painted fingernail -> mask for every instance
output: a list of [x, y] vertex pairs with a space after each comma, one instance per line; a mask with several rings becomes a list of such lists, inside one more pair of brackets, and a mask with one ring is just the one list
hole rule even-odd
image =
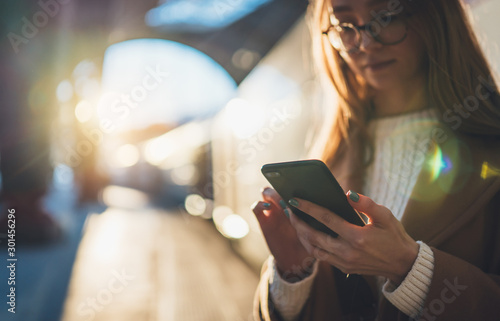
[[299, 206], [299, 202], [295, 199], [293, 198], [289, 200], [289, 204], [295, 207]]
[[267, 209], [271, 207], [271, 204], [269, 203], [263, 203], [263, 207]]
[[351, 190], [349, 190], [348, 193], [349, 198], [354, 202], [358, 202], [360, 198], [358, 194], [355, 192]]
[[284, 212], [288, 219], [289, 217], [290, 219], [290, 214], [288, 209], [284, 209]]
[[279, 202], [279, 205], [284, 209], [286, 209], [286, 204], [284, 200], [282, 198]]

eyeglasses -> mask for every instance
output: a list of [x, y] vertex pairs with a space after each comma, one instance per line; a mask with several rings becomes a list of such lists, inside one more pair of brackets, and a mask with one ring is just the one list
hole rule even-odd
[[351, 23], [341, 22], [340, 24], [333, 14], [330, 15], [331, 25], [323, 34], [327, 36], [332, 46], [337, 50], [349, 53], [353, 53], [358, 51], [361, 45], [362, 36], [360, 31], [365, 31], [376, 41], [384, 45], [394, 45], [400, 43], [406, 38], [408, 29], [406, 19], [398, 13], [391, 12], [387, 12], [379, 15], [366, 24], [361, 26], [357, 26]]

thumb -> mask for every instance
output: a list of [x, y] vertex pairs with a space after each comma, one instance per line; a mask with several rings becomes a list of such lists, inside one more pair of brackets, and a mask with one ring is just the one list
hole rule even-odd
[[388, 215], [392, 215], [389, 209], [376, 203], [370, 198], [361, 194], [355, 192], [350, 189], [347, 193], [347, 197], [350, 204], [353, 208], [359, 212], [364, 214], [370, 219], [370, 223], [375, 223], [385, 219]]
[[269, 214], [265, 213], [264, 211], [269, 209], [271, 206], [271, 204], [269, 203], [264, 202], [260, 201], [257, 201], [253, 204], [252, 204], [251, 208], [259, 222], [260, 224], [260, 222], [269, 218]]

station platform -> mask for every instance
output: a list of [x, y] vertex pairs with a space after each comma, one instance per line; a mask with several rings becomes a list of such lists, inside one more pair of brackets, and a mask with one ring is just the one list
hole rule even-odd
[[[150, 206], [147, 202], [139, 202], [140, 206], [108, 207], [92, 204], [75, 207], [74, 190], [55, 187], [47, 201], [47, 206], [63, 227], [65, 235], [63, 242], [45, 246], [19, 246], [16, 250], [16, 314], [8, 312], [7, 297], [0, 310], [0, 320], [39, 321], [128, 321], [213, 321], [252, 321], [251, 310], [253, 296], [258, 280], [258, 275], [231, 248], [229, 241], [220, 235], [211, 222], [188, 214], [179, 209], [168, 211]], [[2, 293], [7, 294], [8, 269], [2, 268], [0, 272], [0, 288]], [[5, 246], [0, 256], [2, 263], [7, 262]]]

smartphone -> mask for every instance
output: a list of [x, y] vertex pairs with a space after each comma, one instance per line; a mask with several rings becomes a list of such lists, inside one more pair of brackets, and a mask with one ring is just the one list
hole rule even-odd
[[[261, 172], [286, 203], [292, 198], [300, 198], [311, 202], [326, 208], [340, 216], [350, 223], [361, 226], [365, 226], [365, 218], [355, 210], [350, 205], [343, 190], [327, 166], [321, 160], [302, 160], [298, 161], [266, 164], [262, 167]], [[314, 228], [331, 236], [336, 237], [336, 233], [309, 215], [290, 205], [291, 210], [301, 219]]]

